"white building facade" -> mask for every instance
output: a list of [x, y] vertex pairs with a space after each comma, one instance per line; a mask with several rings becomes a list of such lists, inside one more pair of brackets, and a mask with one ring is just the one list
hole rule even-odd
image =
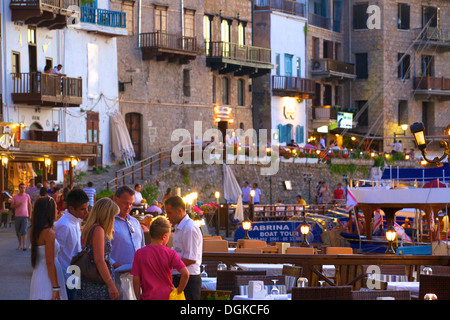
[[[20, 0], [8, 0], [1, 3], [2, 32], [1, 45], [1, 71], [2, 109], [3, 123], [21, 124], [20, 139], [26, 140], [51, 142], [56, 150], [59, 144], [95, 144], [97, 157], [88, 161], [79, 154], [66, 155], [77, 159], [77, 170], [85, 171], [91, 166], [104, 166], [115, 162], [110, 149], [110, 116], [119, 111], [118, 104], [117, 49], [116, 37], [126, 35], [125, 20], [125, 13], [109, 11], [109, 0], [100, 0], [86, 6], [80, 6], [80, 0], [45, 0], [32, 3]], [[53, 164], [50, 179], [62, 182], [64, 178], [64, 171], [69, 170], [69, 163], [49, 156]], [[61, 64], [63, 76], [48, 75], [45, 70], [51, 70]]]

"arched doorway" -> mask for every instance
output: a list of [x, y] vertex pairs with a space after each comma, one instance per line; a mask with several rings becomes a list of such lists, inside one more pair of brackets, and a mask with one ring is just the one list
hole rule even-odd
[[135, 160], [141, 160], [142, 154], [142, 115], [138, 113], [127, 113], [125, 116], [125, 120], [130, 137], [132, 141], [133, 146], [135, 153]]

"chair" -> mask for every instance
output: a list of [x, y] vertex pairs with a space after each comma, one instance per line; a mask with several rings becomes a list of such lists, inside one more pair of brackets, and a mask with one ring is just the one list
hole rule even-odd
[[326, 286], [324, 287], [292, 287], [292, 300], [352, 300], [352, 286]]
[[203, 252], [228, 252], [228, 241], [224, 240], [204, 240], [203, 243]]
[[263, 253], [263, 249], [261, 248], [235, 248], [234, 253]]
[[232, 291], [226, 290], [212, 290], [202, 289], [201, 292], [200, 300], [230, 300], [231, 292]]
[[219, 236], [203, 235], [203, 240], [222, 240], [224, 239], [220, 236]]
[[285, 253], [288, 254], [304, 254], [306, 255], [315, 254], [315, 250], [314, 248], [304, 247], [288, 247]]
[[241, 275], [266, 275], [266, 270], [256, 271], [234, 270], [217, 270], [217, 281], [216, 290], [228, 290], [232, 291], [231, 295], [231, 299], [239, 293], [239, 289], [236, 283], [236, 276]]
[[[282, 275], [286, 277], [290, 277], [285, 280], [287, 287], [287, 292], [291, 292], [292, 287], [296, 286], [298, 278], [300, 278], [302, 275], [303, 268], [299, 266], [292, 266], [284, 265], [282, 271]], [[291, 279], [293, 281], [291, 281], [287, 279]]]
[[[209, 278], [210, 277], [217, 277], [217, 267], [220, 262], [221, 261], [202, 261], [202, 265], [206, 266], [205, 267], [206, 272]], [[203, 269], [202, 270], [203, 272]]]
[[392, 297], [396, 300], [411, 300], [411, 292], [408, 290], [397, 290], [399, 291], [391, 290], [362, 290], [360, 291], [352, 291], [352, 300], [377, 300], [378, 297]]
[[326, 247], [325, 250], [325, 254], [331, 255], [344, 254], [353, 254], [353, 249], [350, 247]]
[[273, 246], [270, 246], [261, 248], [262, 249], [262, 253], [278, 253], [278, 247]]
[[268, 286], [267, 290], [269, 295], [274, 284], [271, 280], [278, 280], [276, 284], [278, 289], [280, 290], [280, 294], [286, 294], [287, 292], [285, 281], [285, 276], [278, 276], [256, 275], [236, 275], [236, 284], [240, 295], [248, 295], [248, 287], [249, 281], [263, 281], [265, 286]]
[[237, 247], [240, 248], [258, 248], [267, 247], [267, 243], [265, 241], [248, 239], [238, 239], [237, 243]]
[[388, 282], [404, 282], [408, 281], [408, 277], [406, 273], [406, 265], [379, 265], [375, 266], [380, 269], [380, 273], [367, 273], [368, 265], [362, 265], [363, 273], [366, 279], [374, 279], [380, 281], [381, 287], [382, 289], [386, 287]]
[[450, 276], [446, 275], [425, 275], [421, 274], [419, 279], [419, 297], [418, 295], [419, 300], [423, 300], [424, 296], [428, 293], [432, 293], [436, 295], [438, 300], [450, 300]]

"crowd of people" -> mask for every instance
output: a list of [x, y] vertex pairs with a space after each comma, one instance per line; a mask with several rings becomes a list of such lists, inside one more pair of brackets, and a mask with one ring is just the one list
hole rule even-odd
[[[104, 300], [149, 299], [166, 300], [174, 290], [178, 294], [183, 293], [188, 300], [200, 300], [201, 284], [200, 267], [202, 259], [202, 233], [187, 213], [182, 198], [174, 195], [168, 190], [164, 198], [164, 217], [158, 210], [149, 226], [150, 243], [146, 246], [144, 231], [141, 222], [130, 214], [137, 192], [128, 186], [119, 187], [112, 199], [107, 197], [96, 200], [96, 193], [88, 189], [94, 186], [90, 183], [85, 189], [73, 188], [57, 197], [59, 190], [53, 183], [44, 182], [35, 186], [32, 179], [27, 187], [21, 182], [18, 194], [13, 196], [10, 202], [10, 208], [14, 210], [16, 229], [20, 250], [26, 250], [27, 224], [30, 220], [29, 234], [33, 272], [30, 287], [30, 300]], [[91, 256], [102, 282], [88, 281], [81, 273], [81, 278], [74, 278], [73, 258], [84, 249]], [[59, 210], [58, 201], [63, 201], [63, 210]], [[124, 287], [123, 282], [132, 283], [128, 288]], [[167, 247], [169, 240], [173, 243], [171, 248]], [[159, 210], [158, 203], [152, 205]]]

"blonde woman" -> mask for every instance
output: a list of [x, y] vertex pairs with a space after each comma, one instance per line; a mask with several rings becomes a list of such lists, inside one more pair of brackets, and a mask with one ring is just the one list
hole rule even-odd
[[118, 300], [118, 291], [114, 284], [112, 267], [110, 261], [111, 245], [111, 241], [113, 234], [114, 217], [119, 213], [120, 209], [110, 198], [102, 198], [95, 203], [87, 219], [81, 235], [81, 244], [83, 248], [87, 246], [89, 251], [93, 256], [94, 261], [101, 276], [105, 284], [94, 283], [81, 278], [81, 288], [77, 294], [77, 299], [82, 300]]

